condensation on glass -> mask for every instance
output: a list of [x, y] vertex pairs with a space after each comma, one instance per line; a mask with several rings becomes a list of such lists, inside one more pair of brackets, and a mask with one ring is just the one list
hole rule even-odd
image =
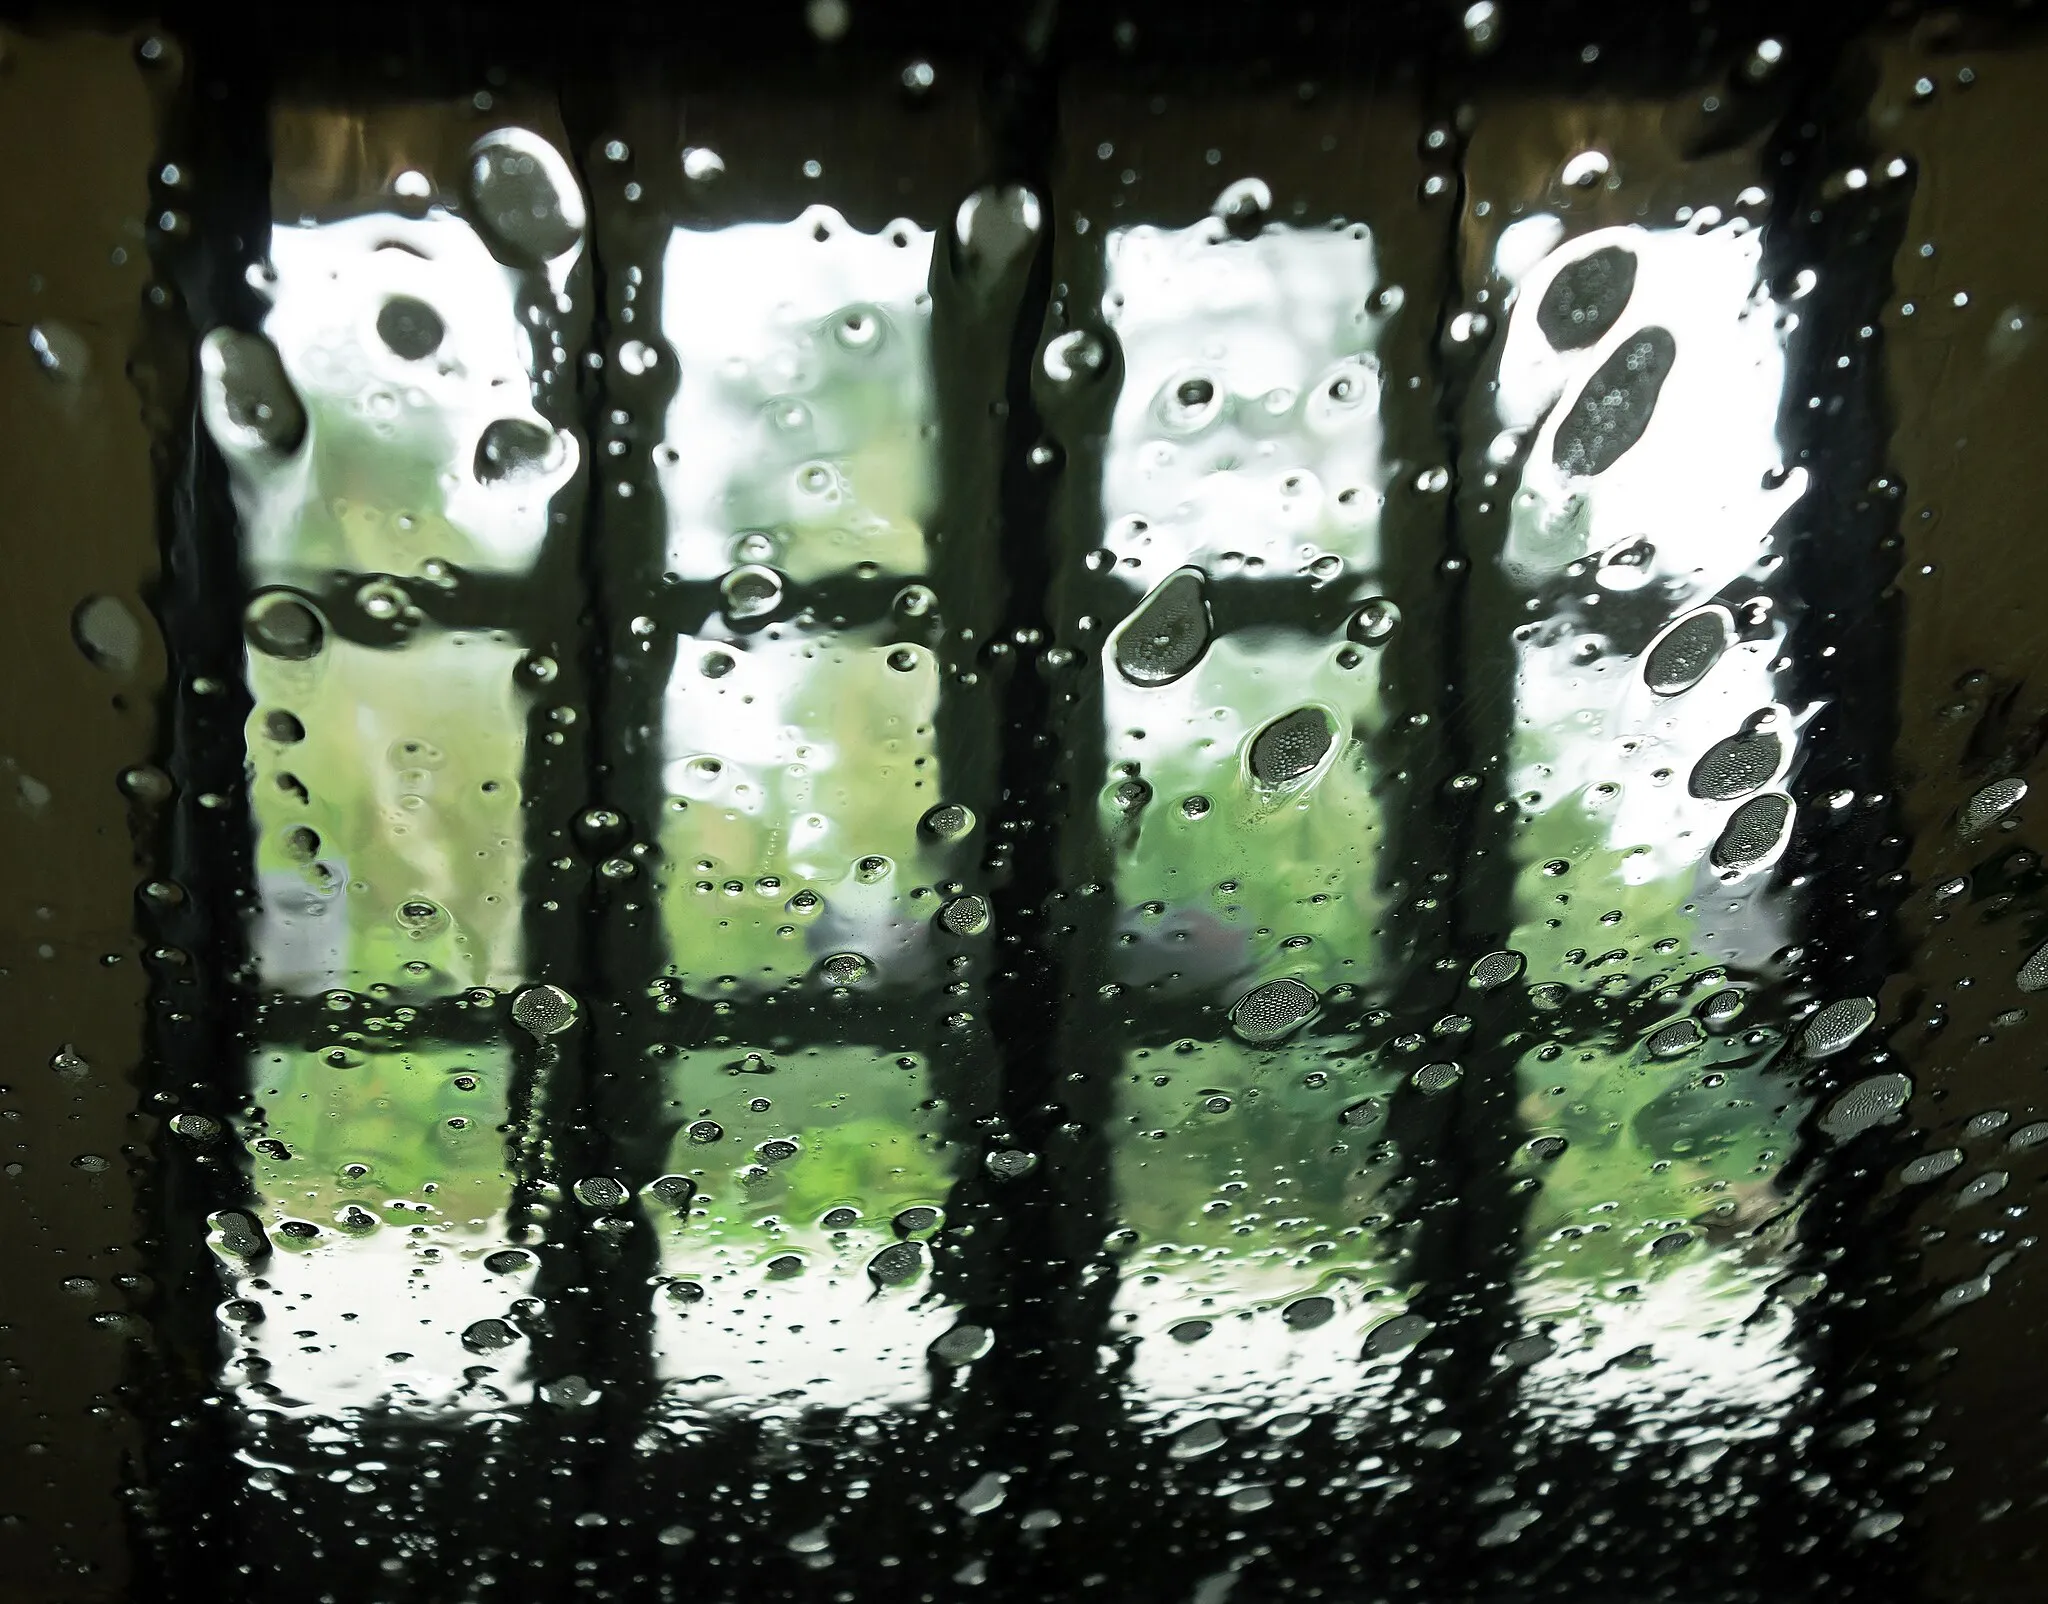
[[[1360, 1053], [1356, 1030], [1308, 1029], [1331, 1003], [1352, 1012], [1387, 979], [1381, 782], [1367, 749], [1385, 723], [1378, 652], [1398, 613], [1382, 595], [1381, 515], [1395, 467], [1383, 449], [1380, 331], [1402, 304], [1402, 289], [1386, 281], [1367, 225], [1232, 230], [1257, 180], [1225, 189], [1213, 213], [1188, 226], [1129, 225], [1101, 236], [1101, 307], [1044, 343], [1036, 382], [1053, 394], [1088, 382], [1116, 348], [1118, 386], [1102, 447], [1098, 544], [1075, 558], [1119, 583], [1121, 617], [1070, 620], [1081, 639], [1098, 630], [1102, 787], [1087, 824], [1108, 854], [1116, 899], [1107, 981], [1179, 1020], [1116, 1044], [1120, 1086], [1110, 1136], [1115, 1192], [1109, 1245], [1120, 1266], [1108, 1337], [1132, 1348], [1127, 1381], [1144, 1420], [1166, 1432], [1203, 1418], [1362, 1402], [1374, 1390], [1357, 1361], [1365, 1332], [1400, 1321], [1405, 1301], [1380, 1234], [1377, 1196], [1396, 1172], [1381, 1124], [1394, 1076]], [[1332, 635], [1307, 615], [1339, 597], [1348, 623]]]
[[1520, 1174], [1533, 1178], [1518, 1275], [1523, 1400], [1545, 1423], [1582, 1429], [1618, 1411], [1646, 1434], [1772, 1432], [1805, 1379], [1788, 1302], [1771, 1294], [1786, 1273], [1798, 1211], [1776, 1184], [1808, 1107], [1786, 1075], [1787, 999], [1757, 994], [1798, 932], [1798, 892], [1770, 875], [1793, 829], [1795, 806], [1785, 787], [1814, 707], [1786, 705], [1783, 690], [1800, 599], [1784, 581], [1786, 521], [1808, 486], [1780, 442], [1788, 337], [1799, 316], [1761, 284], [1761, 235], [1750, 217], [1704, 211], [1681, 228], [1604, 227], [1570, 236], [1558, 217], [1539, 212], [1502, 231], [1492, 265], [1508, 291], [1486, 483], [1510, 499], [1502, 568], [1524, 618], [1513, 628], [1517, 695], [1506, 779], [1517, 821], [1514, 935], [1537, 1021], [1519, 1065]]
[[250, 1066], [253, 1112], [241, 1130], [256, 1197], [213, 1216], [211, 1237], [234, 1295], [221, 1307], [235, 1376], [250, 1404], [325, 1414], [366, 1406], [484, 1409], [526, 1400], [537, 1226], [514, 1218], [514, 1019], [501, 1000], [528, 983], [521, 887], [528, 857], [522, 787], [535, 693], [554, 673], [509, 620], [455, 628], [432, 617], [437, 600], [477, 577], [526, 577], [548, 534], [550, 500], [576, 470], [578, 442], [535, 408], [536, 378], [565, 359], [551, 327], [581, 243], [582, 200], [560, 154], [528, 131], [504, 128], [477, 140], [463, 169], [433, 176], [409, 168], [340, 217], [278, 224], [250, 281], [267, 305], [258, 330], [213, 329], [201, 344], [203, 417], [231, 472], [249, 600], [244, 615], [251, 815], [259, 899], [248, 934], [263, 1007]]

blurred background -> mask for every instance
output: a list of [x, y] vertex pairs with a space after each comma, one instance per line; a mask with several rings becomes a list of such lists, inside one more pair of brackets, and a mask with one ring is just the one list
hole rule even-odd
[[12, 8], [0, 36], [0, 444], [8, 474], [0, 759], [0, 1600], [948, 1599], [2033, 1600], [2048, 1487], [2035, 1196], [2048, 1170], [2048, 886], [2031, 792], [2047, 728], [2048, 565], [2031, 528], [2048, 375], [2039, 209], [2048, 41], [2033, 5], [1451, 3], [936, 7], [818, 1], [566, 14], [447, 4], [308, 12]]

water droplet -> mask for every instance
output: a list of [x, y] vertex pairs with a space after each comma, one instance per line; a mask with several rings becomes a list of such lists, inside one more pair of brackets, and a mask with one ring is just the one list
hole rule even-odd
[[1400, 608], [1386, 597], [1373, 597], [1364, 602], [1350, 620], [1348, 630], [1351, 639], [1367, 645], [1382, 645], [1389, 639], [1400, 621]]
[[250, 603], [244, 614], [244, 633], [251, 645], [268, 656], [288, 661], [305, 661], [317, 655], [324, 645], [325, 626], [317, 612], [301, 595], [282, 589], [260, 592]]
[[1383, 1118], [1386, 1112], [1385, 1104], [1378, 1098], [1368, 1097], [1345, 1108], [1340, 1115], [1340, 1123], [1347, 1128], [1361, 1129], [1371, 1126]]
[[1468, 985], [1480, 991], [1492, 991], [1511, 983], [1523, 973], [1526, 959], [1520, 953], [1509, 950], [1498, 950], [1484, 955], [1471, 965], [1468, 975]]
[[985, 1356], [993, 1348], [993, 1334], [985, 1327], [974, 1324], [962, 1324], [946, 1332], [934, 1341], [931, 1348], [932, 1355], [942, 1363], [952, 1366], [965, 1365]]
[[1200, 660], [1212, 638], [1212, 626], [1201, 571], [1186, 567], [1170, 575], [1149, 593], [1113, 637], [1113, 658], [1119, 673], [1134, 685], [1154, 688], [1181, 678]]
[[1404, 1314], [1394, 1316], [1375, 1326], [1366, 1336], [1362, 1357], [1369, 1359], [1383, 1359], [1393, 1357], [1411, 1349], [1421, 1342], [1433, 1329], [1433, 1322], [1419, 1315]]
[[1974, 835], [1988, 828], [2022, 800], [2027, 793], [2027, 783], [2017, 778], [2005, 778], [1990, 783], [1975, 793], [1964, 806], [1961, 815], [1961, 827], [1964, 835]]
[[542, 476], [557, 470], [566, 453], [555, 430], [528, 419], [508, 418], [493, 421], [482, 430], [474, 456], [473, 472], [478, 481], [487, 484]]
[[1426, 1095], [1433, 1095], [1449, 1090], [1462, 1080], [1462, 1067], [1456, 1063], [1446, 1061], [1426, 1064], [1418, 1068], [1410, 1077], [1410, 1084], [1419, 1092]]
[[959, 1508], [969, 1515], [987, 1514], [1002, 1505], [1006, 1494], [1006, 1477], [1000, 1473], [991, 1472], [981, 1475], [970, 1488], [958, 1495], [954, 1501]]
[[1212, 214], [1225, 222], [1231, 232], [1242, 237], [1255, 232], [1274, 204], [1269, 184], [1256, 177], [1248, 177], [1234, 181], [1221, 191], [1211, 208]]
[[1623, 247], [1610, 245], [1593, 251], [1559, 268], [1537, 305], [1537, 326], [1552, 346], [1560, 350], [1578, 350], [1596, 344], [1619, 319], [1633, 293], [1637, 274], [1637, 257]]
[[1815, 1013], [1807, 1023], [1800, 1039], [1800, 1051], [1807, 1059], [1818, 1059], [1834, 1055], [1848, 1048], [1877, 1018], [1877, 1005], [1871, 997], [1856, 996], [1830, 1003]]
[[1260, 1045], [1278, 1041], [1294, 1032], [1316, 1012], [1320, 1002], [1317, 992], [1292, 977], [1266, 982], [1245, 995], [1232, 1009], [1230, 1017], [1233, 1030], [1245, 1042]]
[[1676, 356], [1675, 340], [1664, 328], [1650, 327], [1641, 331], [1608, 358], [1588, 381], [1557, 428], [1553, 450], [1554, 463], [1566, 474], [1592, 476], [1608, 471], [1643, 436]]
[[2017, 986], [2021, 991], [2031, 993], [2048, 990], [2048, 943], [2043, 943], [2025, 960], [2016, 977]]
[[1793, 800], [1782, 793], [1767, 792], [1746, 800], [1732, 813], [1711, 850], [1711, 862], [1716, 868], [1730, 871], [1750, 868], [1775, 854], [1786, 834], [1793, 814]]
[[197, 1113], [185, 1112], [174, 1116], [169, 1122], [169, 1127], [174, 1134], [198, 1144], [206, 1144], [218, 1139], [221, 1133], [220, 1123], [207, 1115]]
[[783, 593], [783, 579], [774, 569], [758, 565], [747, 565], [731, 570], [720, 584], [726, 615], [736, 620], [756, 618], [773, 612], [780, 604]]
[[1169, 1455], [1175, 1460], [1188, 1460], [1203, 1456], [1223, 1446], [1227, 1439], [1226, 1434], [1220, 1423], [1212, 1419], [1203, 1419], [1184, 1427], [1174, 1434], [1169, 1445]]
[[74, 642], [89, 661], [99, 668], [118, 674], [129, 674], [139, 665], [143, 648], [143, 631], [135, 617], [121, 601], [111, 596], [97, 595], [84, 598], [72, 612], [71, 629]]
[[616, 1179], [606, 1176], [593, 1176], [577, 1181], [572, 1189], [577, 1199], [587, 1206], [598, 1209], [613, 1209], [625, 1204], [629, 1195], [625, 1186]]
[[842, 952], [828, 956], [820, 965], [821, 976], [829, 984], [836, 987], [849, 987], [867, 979], [873, 974], [873, 967], [865, 957], [856, 953]]
[[1691, 1020], [1680, 1020], [1656, 1030], [1646, 1040], [1645, 1049], [1653, 1059], [1671, 1059], [1683, 1056], [1696, 1050], [1704, 1041], [1704, 1035], [1698, 1024]]
[[497, 1351], [510, 1346], [518, 1340], [518, 1335], [505, 1320], [494, 1318], [487, 1318], [473, 1323], [464, 1329], [461, 1336], [463, 1346], [473, 1352], [484, 1353]]
[[967, 196], [955, 213], [950, 241], [955, 263], [963, 278], [982, 286], [990, 285], [1014, 264], [1021, 262], [1032, 251], [1042, 226], [1042, 208], [1037, 196], [1029, 189], [1013, 184], [1001, 186], [986, 186]]
[[511, 1010], [512, 1020], [538, 1040], [568, 1030], [575, 1022], [578, 1010], [576, 1000], [566, 991], [550, 983], [528, 987], [515, 998]]
[[922, 830], [933, 839], [945, 842], [954, 842], [965, 838], [974, 829], [975, 817], [972, 810], [961, 804], [949, 803], [936, 806], [927, 812], [921, 822]]
[[714, 149], [702, 146], [688, 146], [681, 152], [681, 165], [685, 178], [695, 184], [707, 184], [722, 176], [726, 169], [725, 161]]
[[385, 302], [376, 319], [378, 337], [398, 356], [408, 361], [419, 361], [433, 354], [441, 345], [445, 337], [445, 325], [437, 312], [425, 302], [410, 296], [396, 296]]
[[524, 1272], [535, 1265], [535, 1257], [524, 1249], [499, 1249], [485, 1256], [483, 1262], [486, 1269], [495, 1274], [508, 1274]]
[[1253, 777], [1264, 786], [1279, 787], [1313, 772], [1322, 762], [1334, 743], [1336, 731], [1332, 718], [1320, 707], [1306, 707], [1289, 712], [1270, 722], [1254, 736], [1249, 746], [1248, 761]]
[[1285, 1306], [1281, 1312], [1283, 1323], [1296, 1330], [1313, 1330], [1326, 1324], [1335, 1317], [1336, 1303], [1328, 1296], [1315, 1295], [1299, 1299]]
[[1027, 1175], [1037, 1168], [1039, 1160], [1036, 1153], [1015, 1149], [995, 1149], [988, 1153], [985, 1160], [985, 1165], [990, 1174], [1000, 1180], [1013, 1180]]
[[867, 1269], [868, 1277], [879, 1287], [891, 1287], [903, 1285], [917, 1278], [923, 1271], [925, 1263], [925, 1250], [919, 1242], [912, 1240], [901, 1240], [885, 1246], [870, 1260]]
[[1904, 1108], [1912, 1096], [1913, 1082], [1905, 1073], [1892, 1072], [1871, 1076], [1852, 1085], [1838, 1096], [1821, 1114], [1819, 1124], [1821, 1130], [1838, 1141], [1843, 1141], [1891, 1119]]
[[211, 387], [218, 386], [219, 406], [227, 424], [249, 443], [280, 454], [290, 454], [297, 449], [306, 434], [306, 412], [286, 372], [276, 347], [265, 336], [228, 329], [217, 329], [208, 334], [201, 348], [202, 368]]
[[1724, 738], [1708, 749], [1695, 766], [1688, 780], [1689, 793], [1698, 800], [1731, 801], [1768, 783], [1777, 774], [1784, 746], [1777, 732], [1770, 730], [1756, 730]]
[[566, 161], [548, 142], [526, 129], [504, 128], [487, 135], [471, 148], [469, 190], [481, 229], [512, 261], [538, 267], [566, 253], [579, 242], [586, 215], [580, 190]]
[[1047, 376], [1057, 384], [1070, 385], [1093, 378], [1103, 370], [1107, 360], [1107, 351], [1102, 338], [1088, 331], [1078, 330], [1062, 334], [1049, 341], [1042, 358], [1042, 365]]
[[1188, 1319], [1176, 1323], [1167, 1330], [1171, 1339], [1184, 1345], [1199, 1341], [1210, 1335], [1213, 1330], [1213, 1322], [1205, 1319]]
[[963, 938], [977, 936], [989, 929], [991, 915], [987, 902], [981, 896], [969, 894], [952, 899], [943, 906], [938, 917], [943, 928], [951, 934]]
[[253, 1216], [238, 1210], [224, 1210], [209, 1216], [208, 1222], [222, 1250], [232, 1256], [246, 1260], [253, 1260], [271, 1253], [270, 1244], [261, 1226]]

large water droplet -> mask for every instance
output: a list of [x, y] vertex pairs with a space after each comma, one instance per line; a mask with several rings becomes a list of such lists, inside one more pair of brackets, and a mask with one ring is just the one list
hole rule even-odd
[[1782, 754], [1782, 739], [1772, 730], [1758, 730], [1727, 737], [1711, 746], [1694, 767], [1688, 782], [1689, 793], [1698, 800], [1731, 801], [1768, 783], [1776, 774]]
[[1263, 984], [1245, 995], [1232, 1009], [1230, 1017], [1233, 1030], [1245, 1042], [1265, 1045], [1282, 1039], [1298, 1028], [1314, 1014], [1320, 1002], [1317, 992], [1294, 978], [1283, 978]]
[[295, 451], [306, 434], [306, 414], [273, 343], [263, 335], [218, 328], [207, 336], [202, 348], [202, 366], [208, 378], [219, 386], [222, 408], [230, 425], [253, 442], [283, 455]]
[[1675, 341], [1667, 330], [1651, 326], [1640, 331], [1608, 358], [1588, 381], [1557, 428], [1553, 450], [1554, 461], [1565, 474], [1592, 476], [1606, 472], [1640, 440], [1650, 421], [1662, 387], [1675, 359]]
[[1676, 621], [1651, 647], [1644, 660], [1644, 678], [1650, 689], [1660, 695], [1678, 695], [1699, 682], [1713, 667], [1727, 647], [1732, 634], [1730, 616], [1721, 608], [1710, 606]]
[[1618, 321], [1634, 290], [1638, 261], [1631, 251], [1612, 245], [1595, 250], [1559, 268], [1538, 304], [1536, 318], [1539, 329], [1552, 346], [1560, 350], [1578, 350], [1594, 344]]
[[925, 1250], [919, 1242], [912, 1240], [900, 1240], [882, 1248], [870, 1261], [867, 1267], [869, 1278], [879, 1287], [901, 1286], [917, 1278], [924, 1268]]
[[526, 129], [508, 128], [489, 133], [472, 148], [468, 185], [482, 231], [512, 261], [537, 267], [567, 252], [579, 241], [586, 218], [581, 192], [566, 161], [548, 142]]
[[437, 312], [425, 302], [411, 296], [397, 296], [387, 301], [378, 314], [376, 326], [379, 337], [395, 354], [408, 361], [423, 360], [439, 348], [445, 335], [445, 325]]
[[1183, 676], [1199, 661], [1211, 641], [1212, 628], [1202, 575], [1198, 569], [1184, 568], [1168, 576], [1142, 602], [1116, 633], [1112, 655], [1118, 671], [1131, 683], [1145, 687], [1163, 686]]
[[720, 584], [726, 614], [735, 620], [751, 619], [772, 613], [780, 604], [783, 593], [783, 579], [776, 570], [760, 565], [746, 565], [729, 571]]
[[1834, 1055], [1846, 1049], [1875, 1022], [1878, 1007], [1871, 997], [1858, 996], [1838, 1000], [1823, 1007], [1810, 1018], [1800, 1038], [1800, 1051], [1807, 1059], [1818, 1059]]
[[1743, 803], [1731, 814], [1711, 852], [1711, 860], [1716, 869], [1735, 870], [1750, 867], [1770, 857], [1780, 845], [1793, 812], [1792, 800], [1783, 793], [1769, 792], [1751, 798]]
[[2014, 776], [1994, 781], [1977, 791], [1964, 806], [1960, 820], [1961, 828], [1966, 835], [1974, 835], [1988, 828], [2024, 798], [2028, 789], [2024, 781]]
[[1512, 982], [1522, 974], [1525, 964], [1523, 954], [1509, 950], [1498, 950], [1484, 955], [1473, 963], [1468, 974], [1468, 984], [1474, 988], [1483, 991], [1495, 990]]
[[578, 1010], [576, 1000], [566, 991], [550, 983], [528, 987], [514, 1000], [511, 1010], [513, 1021], [539, 1040], [569, 1029], [575, 1022]]
[[74, 609], [71, 623], [74, 642], [89, 661], [98, 667], [117, 674], [131, 673], [138, 665], [142, 654], [143, 636], [141, 626], [125, 605], [113, 596], [89, 596]]
[[990, 912], [987, 902], [978, 895], [968, 894], [953, 899], [944, 905], [938, 917], [943, 928], [952, 935], [965, 938], [980, 935], [988, 929], [990, 924]]
[[1248, 760], [1253, 777], [1262, 785], [1279, 787], [1314, 771], [1327, 755], [1335, 739], [1335, 727], [1329, 715], [1320, 707], [1306, 707], [1289, 712], [1273, 720], [1257, 733], [1250, 744]]
[[509, 418], [492, 421], [481, 432], [473, 463], [474, 476], [482, 483], [541, 476], [554, 470], [563, 458], [562, 442], [555, 431], [533, 420]]
[[251, 601], [244, 614], [244, 633], [251, 646], [269, 656], [288, 661], [305, 661], [317, 655], [324, 645], [325, 627], [317, 612], [304, 598], [290, 591], [280, 589], [261, 592]]
[[1820, 1116], [1819, 1125], [1824, 1132], [1837, 1140], [1844, 1140], [1891, 1119], [1906, 1106], [1912, 1095], [1913, 1083], [1905, 1073], [1894, 1072], [1872, 1076], [1856, 1083], [1839, 1095]]

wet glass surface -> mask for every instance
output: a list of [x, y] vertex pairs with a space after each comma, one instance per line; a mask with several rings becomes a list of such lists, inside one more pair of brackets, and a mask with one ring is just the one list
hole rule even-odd
[[818, 3], [702, 32], [635, 15], [547, 48], [434, 11], [388, 60], [296, 20], [267, 42], [197, 17], [158, 30], [7, 33], [0, 127], [53, 140], [48, 174], [17, 173], [0, 260], [16, 359], [0, 376], [20, 505], [0, 841], [18, 1065], [6, 1077], [3, 1545], [21, 1598], [1520, 1599], [2028, 1599], [2040, 1477], [2031, 1206], [2048, 1129], [2033, 1020], [2048, 944], [2029, 808], [2043, 741], [2031, 430], [2044, 411], [2032, 212], [2043, 57], [2017, 14], [1553, 8], [932, 17]]

